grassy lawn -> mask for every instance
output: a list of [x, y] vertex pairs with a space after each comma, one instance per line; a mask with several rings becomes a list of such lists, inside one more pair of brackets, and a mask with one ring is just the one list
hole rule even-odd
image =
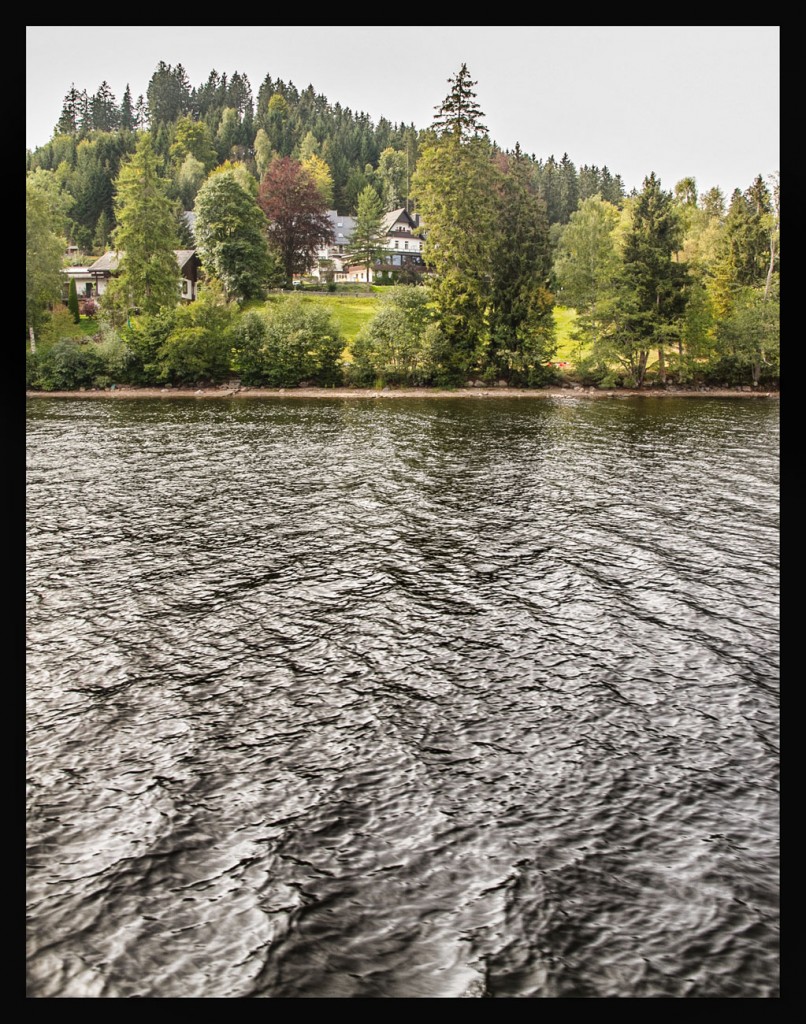
[[[306, 303], [320, 303], [330, 310], [345, 339], [348, 344], [353, 340], [358, 332], [375, 314], [379, 307], [379, 295], [383, 292], [380, 288], [378, 293], [367, 295], [341, 295], [337, 293], [301, 293], [301, 300]], [[270, 296], [265, 302], [254, 301], [243, 304], [242, 310], [257, 310], [286, 299], [287, 294]]]
[[557, 305], [554, 309], [554, 315], [558, 345], [555, 360], [567, 362], [573, 366], [580, 354], [580, 344], [570, 336], [576, 322], [577, 314], [574, 309]]

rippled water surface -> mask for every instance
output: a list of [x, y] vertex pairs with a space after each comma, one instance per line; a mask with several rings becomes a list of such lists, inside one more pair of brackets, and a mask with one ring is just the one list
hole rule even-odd
[[84, 400], [36, 398], [28, 402], [27, 650], [28, 734], [28, 995], [36, 997], [778, 997], [778, 405], [763, 399]]

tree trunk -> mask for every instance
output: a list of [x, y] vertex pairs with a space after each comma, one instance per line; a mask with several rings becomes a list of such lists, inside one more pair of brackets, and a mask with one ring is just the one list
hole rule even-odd
[[33, 355], [36, 351], [36, 343], [34, 330], [33, 326], [29, 326], [30, 350]]
[[658, 344], [658, 379], [661, 384], [665, 384], [666, 380], [666, 373], [664, 344]]
[[639, 388], [643, 387], [645, 376], [646, 368], [649, 352], [648, 350], [642, 350], [639, 354], [639, 360], [637, 369], [638, 371], [636, 375], [637, 379], [637, 387]]
[[766, 279], [764, 297], [765, 303], [769, 296], [770, 289], [775, 259], [775, 244], [774, 233], [771, 233], [770, 242], [770, 260]]

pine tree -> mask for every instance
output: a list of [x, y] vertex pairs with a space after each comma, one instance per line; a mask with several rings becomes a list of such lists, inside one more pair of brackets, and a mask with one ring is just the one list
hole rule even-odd
[[135, 154], [122, 165], [116, 181], [115, 211], [117, 226], [113, 234], [113, 242], [121, 257], [118, 277], [111, 283], [107, 293], [107, 301], [119, 310], [136, 307], [147, 313], [154, 313], [165, 307], [172, 307], [178, 303], [180, 276], [175, 254], [178, 241], [175, 230], [173, 202], [167, 196], [167, 182], [158, 174], [158, 161], [150, 136], [146, 133], [138, 141]]
[[75, 279], [71, 276], [68, 289], [68, 311], [72, 314], [74, 323], [79, 325], [80, 321], [80, 315], [77, 291]]
[[115, 97], [108, 83], [104, 80], [98, 90], [90, 100], [90, 109], [93, 129], [100, 131], [113, 131], [119, 127], [119, 113]]
[[489, 359], [496, 376], [521, 385], [540, 383], [545, 373], [543, 367], [554, 354], [553, 297], [547, 286], [551, 263], [548, 220], [545, 205], [535, 189], [527, 161], [516, 144], [515, 152], [509, 157], [501, 155], [498, 159], [499, 178], [496, 190], [496, 219], [490, 258], [490, 291], [487, 315], [490, 335]]
[[445, 354], [436, 375], [446, 382], [461, 380], [478, 368], [480, 351], [486, 336], [486, 313], [489, 302], [490, 263], [496, 213], [495, 192], [496, 173], [491, 160], [492, 150], [479, 118], [483, 116], [472, 99], [465, 65], [452, 83], [452, 91], [440, 107], [436, 122], [438, 129], [433, 145], [423, 148], [412, 183], [412, 191], [427, 230], [422, 257], [433, 269], [431, 289], [446, 344]]
[[644, 381], [649, 352], [654, 343], [658, 351], [658, 379], [665, 383], [665, 345], [678, 335], [685, 306], [685, 293], [688, 275], [686, 265], [673, 259], [682, 243], [681, 223], [670, 192], [665, 192], [653, 171], [644, 181], [643, 190], [638, 195], [633, 206], [631, 223], [625, 234], [621, 278], [621, 322], [620, 341], [623, 354], [639, 388]]
[[458, 73], [447, 80], [452, 89], [449, 94], [437, 108], [432, 126], [439, 135], [448, 134], [453, 135], [462, 140], [488, 135], [488, 129], [480, 120], [485, 116], [475, 99], [476, 95], [472, 87], [478, 83], [471, 79], [466, 64], [463, 62]]
[[54, 129], [54, 133], [75, 136], [79, 128], [79, 111], [80, 95], [73, 82], [70, 89], [64, 98], [61, 115]]
[[136, 118], [129, 84], [127, 83], [121, 104], [119, 115], [119, 126], [122, 131], [133, 131], [136, 125]]
[[373, 265], [386, 254], [386, 234], [383, 228], [383, 207], [379, 196], [371, 186], [367, 186], [359, 196], [356, 220], [350, 242], [349, 256], [352, 261], [366, 268], [366, 282], [370, 282], [370, 272]]

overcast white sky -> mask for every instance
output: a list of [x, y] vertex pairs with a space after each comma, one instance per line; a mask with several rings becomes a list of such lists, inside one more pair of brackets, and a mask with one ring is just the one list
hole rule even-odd
[[695, 176], [700, 193], [715, 185], [727, 195], [779, 170], [780, 26], [244, 26], [80, 26], [26, 26], [27, 94], [26, 145], [30, 149], [49, 141], [71, 83], [92, 95], [106, 79], [119, 103], [128, 83], [134, 98], [144, 93], [159, 61], [183, 65], [193, 86], [202, 85], [211, 71], [247, 74], [255, 98], [266, 74], [325, 95], [328, 101], [381, 118], [427, 128], [437, 106], [449, 91], [448, 79], [466, 62], [492, 139], [505, 149], [520, 141], [521, 149], [542, 159], [567, 153], [576, 166], [595, 164], [621, 174], [628, 192], [653, 170], [668, 191], [684, 176]]

